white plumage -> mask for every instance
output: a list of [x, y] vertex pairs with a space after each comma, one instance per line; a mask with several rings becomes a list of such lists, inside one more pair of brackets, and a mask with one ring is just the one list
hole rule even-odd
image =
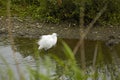
[[41, 36], [40, 40], [38, 41], [39, 49], [38, 47], [39, 50], [43, 49], [47, 50], [54, 46], [55, 46], [55, 45], [57, 42], [57, 35], [58, 34], [54, 33], [51, 35], [45, 35]]

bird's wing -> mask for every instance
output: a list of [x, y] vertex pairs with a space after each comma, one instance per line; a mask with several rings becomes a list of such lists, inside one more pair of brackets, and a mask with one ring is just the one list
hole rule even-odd
[[50, 35], [42, 35], [44, 36], [40, 36], [40, 39], [44, 38], [48, 38], [52, 36]]
[[38, 42], [38, 44], [47, 44], [51, 43], [52, 39], [50, 35], [43, 35], [45, 36], [41, 36], [41, 38]]

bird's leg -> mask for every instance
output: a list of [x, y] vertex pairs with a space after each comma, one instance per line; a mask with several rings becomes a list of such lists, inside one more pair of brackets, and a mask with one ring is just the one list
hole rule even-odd
[[47, 55], [48, 54], [48, 50], [44, 49], [44, 51]]

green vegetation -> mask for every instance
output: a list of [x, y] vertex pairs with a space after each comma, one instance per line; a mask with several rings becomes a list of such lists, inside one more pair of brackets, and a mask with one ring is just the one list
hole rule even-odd
[[[9, 25], [8, 29], [10, 37], [10, 41], [12, 46], [13, 53], [15, 53], [16, 52], [14, 44], [14, 40], [12, 34], [9, 32], [11, 32], [10, 17], [11, 16], [10, 11], [11, 9], [12, 16], [18, 16], [22, 18], [31, 17], [34, 19], [37, 19], [41, 21], [51, 22], [55, 23], [63, 21], [74, 22], [79, 23], [79, 19], [82, 27], [84, 24], [83, 16], [85, 13], [85, 25], [89, 24], [91, 22], [90, 28], [86, 29], [85, 33], [82, 34], [80, 42], [81, 52], [81, 62], [79, 66], [76, 62], [76, 61], [74, 53], [72, 51], [64, 41], [63, 43], [62, 41], [64, 54], [62, 52], [61, 54], [65, 55], [65, 60], [61, 59], [54, 55], [47, 54], [45, 55], [41, 55], [42, 51], [39, 55], [39, 51], [37, 50], [37, 46], [33, 45], [32, 48], [35, 48], [33, 53], [34, 53], [35, 57], [33, 61], [34, 67], [30, 66], [32, 65], [27, 65], [25, 69], [26, 71], [27, 69], [27, 73], [22, 72], [22, 68], [19, 67], [19, 64], [17, 64], [17, 60], [15, 60], [15, 64], [13, 64], [17, 70], [18, 74], [18, 77], [16, 78], [16, 74], [15, 76], [14, 71], [12, 73], [12, 69], [4, 58], [5, 57], [0, 57], [1, 60], [3, 65], [0, 66], [0, 79], [5, 80], [15, 80], [18, 78], [20, 79], [18, 80], [27, 80], [25, 79], [32, 80], [65, 80], [66, 78], [69, 80], [85, 80], [89, 78], [93, 79], [94, 80], [99, 79], [106, 80], [108, 76], [109, 77], [113, 80], [117, 79], [118, 80], [119, 80], [120, 76], [119, 70], [116, 74], [116, 71], [115, 74], [110, 72], [109, 67], [108, 69], [109, 66], [104, 65], [100, 65], [101, 66], [99, 69], [99, 65], [96, 63], [102, 62], [104, 58], [102, 54], [103, 54], [101, 43], [96, 43], [99, 44], [95, 46], [93, 65], [90, 70], [86, 71], [90, 68], [86, 65], [85, 60], [85, 56], [84, 45], [84, 38], [98, 18], [99, 19], [96, 24], [99, 25], [106, 25], [111, 24], [115, 25], [119, 22], [119, 18], [117, 14], [119, 13], [118, 8], [116, 11], [115, 9], [120, 7], [117, 6], [119, 2], [120, 1], [116, 0], [117, 3], [114, 2], [110, 0], [109, 2], [106, 0], [102, 0], [104, 1], [99, 0], [95, 1], [96, 0], [90, 0], [85, 2], [85, 12], [84, 9], [84, 4], [82, 4], [77, 0], [76, 1], [70, 0], [66, 0], [62, 2], [59, 2], [63, 0], [61, 0], [55, 1], [57, 0], [12, 0], [12, 7], [10, 7], [10, 2], [8, 2], [8, 8], [7, 6], [8, 14], [8, 25]], [[6, 12], [6, 2], [8, 1], [0, 1], [0, 3], [1, 11]], [[102, 15], [101, 7], [102, 9], [103, 7], [103, 12], [106, 8], [106, 6], [104, 9], [103, 6], [107, 4], [107, 10], [104, 13], [101, 18], [98, 17], [101, 16], [99, 12], [99, 14], [97, 18], [93, 19], [100, 10]], [[46, 74], [42, 73], [40, 70], [41, 67], [45, 68], [46, 72]], [[53, 75], [49, 74], [52, 72], [51, 69], [57, 69], [55, 70]], [[114, 70], [118, 70], [120, 69], [116, 66]], [[6, 67], [5, 71], [1, 68]], [[112, 8], [110, 8], [111, 4], [112, 3], [113, 3]], [[3, 13], [2, 13], [0, 15], [4, 14], [5, 17], [7, 15]], [[29, 75], [27, 78], [25, 74]], [[25, 51], [28, 48], [24, 48]], [[14, 58], [16, 59], [15, 55]], [[80, 46], [76, 47], [79, 48], [79, 47]]]
[[[12, 4], [11, 10], [12, 14], [12, 16], [19, 16], [21, 18], [32, 17], [34, 19], [41, 20], [39, 21], [52, 22], [54, 23], [66, 21], [70, 22], [79, 23], [79, 17], [80, 9], [79, 9], [81, 5], [80, 2], [80, 0], [12, 0], [11, 4]], [[103, 6], [107, 3], [107, 9], [103, 14], [98, 20], [96, 23], [98, 25], [110, 25], [108, 24], [115, 25], [119, 25], [120, 21], [120, 0], [90, 0], [86, 0], [85, 5], [85, 25], [90, 23]], [[6, 16], [6, 4], [7, 0], [0, 0], [0, 16]]]

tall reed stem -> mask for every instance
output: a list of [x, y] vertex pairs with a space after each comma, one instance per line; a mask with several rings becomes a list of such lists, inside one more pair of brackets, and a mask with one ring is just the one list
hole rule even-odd
[[13, 52], [13, 57], [15, 61], [17, 71], [19, 75], [19, 79], [22, 80], [23, 80], [23, 77], [21, 73], [20, 74], [20, 69], [17, 61], [16, 58], [15, 53], [16, 55], [16, 49], [14, 44], [14, 40], [12, 32], [12, 28], [11, 17], [11, 10], [10, 12], [11, 4], [11, 0], [8, 0], [7, 7], [7, 14], [8, 20], [7, 25], [8, 23], [7, 27], [8, 31], [8, 36], [10, 37], [8, 37], [10, 41], [12, 50]]

